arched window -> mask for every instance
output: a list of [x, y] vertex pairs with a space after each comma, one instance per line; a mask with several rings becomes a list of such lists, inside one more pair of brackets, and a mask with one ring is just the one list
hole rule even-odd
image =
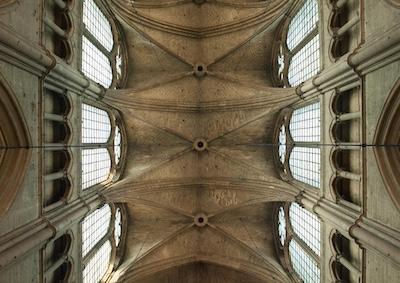
[[315, 283], [320, 282], [320, 269], [317, 263], [313, 259], [306, 251], [307, 250], [300, 246], [296, 240], [292, 240], [289, 245], [289, 253], [292, 266], [295, 271], [300, 278], [306, 283]]
[[283, 122], [278, 124], [279, 128], [278, 139], [279, 146], [278, 151], [278, 157], [285, 170], [285, 174], [290, 174], [292, 178], [314, 187], [320, 188], [320, 103], [318, 102], [290, 111], [284, 111], [284, 117], [278, 120]]
[[317, 74], [320, 69], [320, 49], [318, 25], [319, 17], [318, 8], [318, 4], [316, 0], [304, 0], [302, 5], [292, 17], [287, 29], [287, 32], [282, 36], [284, 37], [281, 41], [287, 43], [279, 45], [277, 57], [277, 68], [278, 80], [285, 86], [296, 86]]
[[285, 211], [283, 207], [280, 207], [278, 213], [278, 233], [280, 242], [282, 246], [284, 245], [286, 238], [286, 226]]
[[107, 149], [107, 145], [111, 132], [111, 124], [108, 112], [87, 104], [82, 104], [82, 142], [85, 147], [82, 151], [82, 189], [88, 188], [94, 185], [105, 181], [108, 179], [111, 169], [111, 162], [109, 153]]
[[[81, 224], [82, 240], [82, 249], [81, 251], [83, 264], [82, 273], [82, 280], [86, 283], [95, 283], [100, 282], [107, 272], [111, 268], [112, 260], [116, 253], [114, 250], [118, 248], [122, 232], [122, 215], [119, 207], [112, 209], [112, 206], [106, 204], [92, 212], [84, 218]], [[117, 224], [120, 227], [117, 229]]]
[[[112, 123], [108, 112], [97, 107], [87, 104], [82, 104], [82, 142], [83, 146], [82, 153], [82, 189], [86, 189], [100, 183], [107, 181], [110, 177], [111, 172], [119, 163], [121, 156], [121, 141], [122, 139], [120, 127], [114, 125], [116, 122], [114, 118]], [[110, 154], [112, 153], [115, 157], [114, 160], [111, 160]]]
[[115, 131], [114, 144], [115, 162], [117, 164], [119, 163], [121, 156], [121, 140], [122, 142], [121, 132], [119, 128], [120, 127], [116, 127]]
[[123, 79], [124, 58], [120, 42], [119, 40], [115, 41], [115, 38], [119, 39], [119, 35], [115, 33], [116, 26], [107, 15], [100, 7], [100, 3], [95, 0], [83, 0], [83, 24], [81, 68], [83, 73], [89, 78], [107, 88], [120, 84]]
[[281, 163], [284, 163], [285, 159], [286, 151], [286, 130], [284, 125], [282, 125], [280, 129], [279, 136], [279, 156]]
[[320, 103], [316, 103], [294, 110], [289, 124], [289, 128], [291, 136], [294, 142], [294, 146], [289, 159], [289, 168], [294, 178], [315, 187], [320, 187], [320, 149], [318, 145], [320, 142]]
[[286, 256], [282, 256], [284, 266], [289, 269], [289, 273], [296, 277], [300, 278], [304, 283], [320, 283], [320, 221], [317, 216], [307, 210], [296, 203], [287, 203], [279, 207], [277, 214], [278, 228], [277, 234], [279, 238], [277, 242], [280, 248], [279, 250]]
[[112, 248], [110, 242], [111, 241], [106, 241], [96, 252], [90, 259], [86, 265], [83, 271], [83, 283], [94, 283], [99, 282], [104, 276], [108, 269], [111, 257], [111, 252]]
[[320, 222], [318, 218], [313, 214], [296, 203], [292, 203], [290, 207], [289, 214], [291, 224], [293, 231], [307, 246], [311, 248], [316, 255], [320, 256]]
[[107, 233], [109, 229], [111, 218], [111, 209], [108, 205], [104, 205], [87, 216], [82, 223], [82, 255], [85, 256]]
[[292, 239], [289, 245], [289, 253], [291, 262], [294, 269], [301, 279], [305, 282], [320, 282], [320, 270], [319, 266], [320, 246], [320, 221], [314, 214], [301, 207], [296, 203], [291, 203], [289, 211], [289, 215], [292, 233]]

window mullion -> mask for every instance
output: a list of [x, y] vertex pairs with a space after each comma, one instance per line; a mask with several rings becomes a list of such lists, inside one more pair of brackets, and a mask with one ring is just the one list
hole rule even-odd
[[319, 32], [318, 29], [318, 23], [315, 28], [308, 33], [295, 47], [291, 50], [289, 52], [291, 55], [291, 57], [295, 54], [299, 52], [302, 48], [316, 36], [317, 36]]
[[111, 58], [112, 53], [107, 50], [98, 40], [96, 37], [91, 34], [89, 30], [85, 27], [83, 33], [86, 38], [97, 48], [108, 58]]
[[104, 148], [108, 148], [110, 145], [110, 143], [83, 143], [81, 148], [88, 149]]
[[318, 255], [300, 238], [297, 234], [293, 232], [292, 239], [293, 240], [295, 240], [303, 249], [307, 254], [311, 256], [318, 266], [319, 268], [320, 266], [320, 259]]
[[318, 141], [314, 141], [316, 142], [294, 142], [294, 146], [296, 147], [313, 148], [319, 148], [320, 146], [320, 142]]
[[92, 248], [83, 258], [82, 263], [83, 261], [83, 265], [86, 265], [87, 263], [94, 255], [105, 242], [110, 239], [110, 231], [108, 231], [107, 234], [102, 237]]

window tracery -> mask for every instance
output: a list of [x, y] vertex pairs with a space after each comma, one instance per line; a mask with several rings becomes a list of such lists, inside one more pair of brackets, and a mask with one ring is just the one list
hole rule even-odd
[[123, 35], [117, 24], [99, 1], [93, 0], [83, 0], [83, 23], [82, 46], [81, 69], [86, 76], [106, 88], [120, 87], [124, 84], [125, 76], [125, 62], [127, 57], [123, 42]]
[[284, 87], [294, 87], [309, 79], [318, 73], [320, 69], [320, 53], [319, 30], [318, 24], [319, 22], [318, 1], [314, 0], [304, 0], [300, 6], [289, 19], [284, 21], [282, 31], [279, 38], [276, 41], [279, 46], [275, 48], [276, 62], [273, 63], [277, 71], [273, 72], [278, 76], [275, 79], [277, 84]]
[[286, 130], [284, 125], [282, 125], [280, 129], [279, 136], [279, 155], [281, 163], [283, 164], [285, 160], [286, 150]]
[[83, 103], [82, 108], [82, 178], [81, 182], [83, 191], [97, 184], [106, 182], [112, 178], [120, 166], [120, 161], [122, 153], [122, 137], [120, 123], [115, 116], [101, 108], [91, 105]]
[[309, 283], [320, 282], [320, 236], [321, 230], [320, 225], [320, 221], [317, 216], [307, 210], [296, 203], [285, 203], [280, 205], [277, 210], [277, 222], [276, 241], [282, 264], [288, 270], [290, 275], [296, 279], [300, 279], [304, 282]]
[[277, 125], [277, 142], [278, 146], [276, 155], [276, 159], [279, 160], [279, 166], [281, 175], [284, 180], [296, 180], [313, 187], [320, 188], [320, 103], [317, 102], [294, 109], [284, 109], [281, 113]]
[[116, 245], [118, 248], [121, 239], [122, 229], [122, 217], [121, 210], [118, 206], [118, 208], [116, 208], [115, 216], [115, 220], [114, 235]]
[[278, 217], [278, 229], [279, 239], [282, 246], [284, 245], [286, 238], [286, 225], [285, 212], [283, 207], [281, 207], [279, 208]]

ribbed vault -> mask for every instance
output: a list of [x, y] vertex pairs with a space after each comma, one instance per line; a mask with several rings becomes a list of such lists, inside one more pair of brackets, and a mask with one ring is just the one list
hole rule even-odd
[[293, 88], [277, 89], [272, 86], [270, 70], [274, 33], [278, 22], [284, 15], [292, 1], [271, 0], [267, 1], [140, 1], [112, 0], [110, 5], [125, 29], [129, 58], [129, 71], [126, 89], [108, 91], [104, 101], [120, 110], [125, 122], [128, 137], [126, 167], [121, 180], [107, 190], [106, 197], [109, 201], [126, 203], [129, 220], [124, 262], [111, 280], [123, 282], [165, 282], [193, 282], [186, 279], [193, 278], [194, 282], [241, 282], [239, 278], [247, 278], [248, 282], [287, 282], [288, 278], [279, 264], [274, 252], [273, 213], [274, 202], [294, 200], [299, 193], [278, 178], [274, 168], [272, 143], [276, 116], [280, 109], [298, 100]]

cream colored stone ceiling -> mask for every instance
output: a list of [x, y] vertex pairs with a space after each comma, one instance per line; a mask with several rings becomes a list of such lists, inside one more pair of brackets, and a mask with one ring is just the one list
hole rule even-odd
[[[275, 171], [272, 147], [276, 113], [297, 99], [293, 89], [276, 89], [272, 86], [270, 72], [272, 44], [276, 27], [292, 1], [249, 1], [215, 0], [200, 4], [189, 1], [140, 1], [112, 0], [110, 6], [124, 27], [129, 55], [128, 78], [126, 89], [109, 91], [105, 101], [122, 111], [127, 134], [127, 156], [123, 178], [107, 191], [106, 196], [110, 201], [126, 202], [129, 219], [125, 259], [113, 279], [122, 282], [284, 282], [289, 281], [275, 255], [273, 225], [274, 221], [273, 210], [275, 201], [292, 201], [297, 193], [280, 180]], [[203, 148], [196, 150], [198, 140], [203, 142]], [[202, 73], [197, 69], [200, 64], [203, 68]]]

